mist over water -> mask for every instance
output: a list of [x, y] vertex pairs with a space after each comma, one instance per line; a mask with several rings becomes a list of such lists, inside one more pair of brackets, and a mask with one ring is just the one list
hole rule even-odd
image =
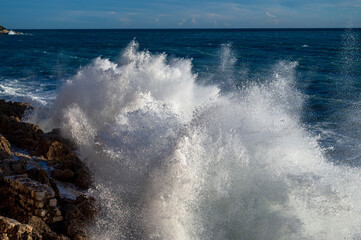
[[184, 58], [173, 58], [140, 50], [136, 42], [132, 40], [117, 63], [105, 58], [97, 58], [89, 65], [81, 69], [61, 90], [53, 106], [52, 118], [48, 125], [61, 126], [65, 135], [74, 139], [79, 146], [79, 154], [93, 171], [95, 187], [90, 191], [101, 205], [101, 213], [89, 230], [93, 239], [155, 239], [159, 240], [208, 239], [361, 239], [360, 169], [331, 163], [320, 144], [320, 137], [313, 134], [300, 119], [306, 96], [296, 88], [298, 63], [294, 61], [276, 61], [263, 81], [246, 83], [241, 87], [234, 87], [237, 80], [236, 59], [230, 44], [221, 46], [219, 69], [220, 74], [212, 77], [221, 80], [219, 85], [198, 85], [197, 75], [193, 73], [191, 60]]

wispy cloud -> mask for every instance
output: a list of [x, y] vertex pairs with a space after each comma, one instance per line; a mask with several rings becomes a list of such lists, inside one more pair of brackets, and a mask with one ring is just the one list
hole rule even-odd
[[270, 17], [273, 22], [278, 23], [279, 21], [280, 20], [276, 17], [278, 16], [274, 16], [276, 15], [270, 13], [270, 12], [269, 13], [268, 11], [264, 13], [269, 17]]
[[187, 20], [183, 18], [179, 20], [178, 25], [179, 26], [183, 26], [186, 21]]
[[269, 12], [266, 12], [266, 15], [272, 18], [277, 18], [277, 17]]

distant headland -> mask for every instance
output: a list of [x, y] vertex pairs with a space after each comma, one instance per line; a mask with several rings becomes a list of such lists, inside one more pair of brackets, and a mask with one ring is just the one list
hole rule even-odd
[[21, 32], [17, 32], [10, 30], [9, 30], [4, 27], [0, 25], [0, 35], [9, 35], [22, 34]]

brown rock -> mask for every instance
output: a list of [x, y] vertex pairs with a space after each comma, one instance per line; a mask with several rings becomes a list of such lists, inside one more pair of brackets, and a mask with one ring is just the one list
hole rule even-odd
[[50, 145], [50, 146], [47, 153], [46, 154], [46, 158], [49, 159], [64, 159], [74, 157], [75, 155], [66, 145], [60, 142], [56, 141]]
[[10, 144], [6, 138], [2, 135], [0, 133], [0, 154], [5, 157], [11, 155]]
[[5, 233], [6, 233], [5, 237], [3, 234], [2, 238], [3, 237], [2, 239], [7, 239], [5, 238], [12, 239], [32, 239], [32, 235], [33, 227], [29, 225], [25, 224], [21, 224], [21, 223], [13, 219], [0, 216], [0, 232], [4, 234]]
[[33, 168], [27, 171], [28, 177], [40, 183], [49, 185], [50, 187], [50, 183], [49, 178], [45, 170], [40, 168]]
[[61, 193], [54, 179], [49, 179], [50, 183], [50, 185], [54, 191], [55, 192], [55, 196], [60, 199], [61, 197], [62, 199], [62, 197]]
[[83, 215], [82, 214], [78, 208], [76, 208], [78, 207], [72, 204], [68, 204], [65, 209], [65, 219], [67, 220], [76, 219], [74, 218], [79, 218]]
[[50, 232], [52, 231], [48, 225], [40, 218], [36, 216], [30, 216], [26, 223], [32, 226], [34, 230], [34, 232], [41, 234], [43, 234], [45, 232]]
[[55, 169], [51, 171], [51, 173], [53, 177], [53, 178], [66, 181], [71, 180], [73, 178], [74, 174], [70, 169], [61, 170], [59, 169]]
[[77, 149], [75, 142], [72, 141], [63, 137], [62, 138], [61, 130], [59, 128], [55, 128], [50, 132], [46, 133], [47, 138], [53, 141], [57, 141], [62, 143], [66, 145], [69, 149], [73, 151]]
[[10, 102], [12, 101], [7, 102], [4, 100], [0, 100], [0, 112], [1, 112], [10, 117], [11, 115], [20, 119], [25, 115], [27, 111], [32, 110], [33, 110], [33, 108], [31, 104], [19, 102]]
[[74, 236], [73, 240], [88, 240], [90, 239], [81, 234], [78, 234]]
[[84, 234], [82, 229], [86, 225], [80, 219], [76, 218], [77, 219], [71, 219], [66, 221], [65, 224], [65, 232], [70, 236], [74, 236], [78, 234]]
[[97, 212], [96, 202], [94, 198], [89, 196], [83, 195], [79, 195], [81, 196], [78, 196], [75, 202], [77, 207], [85, 218], [90, 220], [94, 218], [98, 211]]
[[85, 190], [89, 188], [91, 185], [91, 178], [89, 173], [85, 167], [81, 169], [80, 169], [75, 173], [75, 177], [74, 184], [78, 187]]

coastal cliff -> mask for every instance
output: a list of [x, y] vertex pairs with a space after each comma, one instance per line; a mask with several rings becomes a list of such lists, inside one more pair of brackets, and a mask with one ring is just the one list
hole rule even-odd
[[29, 104], [0, 100], [0, 197], [0, 239], [35, 239], [52, 239], [56, 240], [71, 239], [86, 239], [85, 227], [91, 222], [96, 212], [94, 199], [87, 195], [86, 191], [91, 185], [91, 178], [90, 171], [74, 152], [76, 146], [69, 140], [61, 137], [59, 128], [45, 134], [37, 125], [20, 121], [28, 111], [32, 111], [33, 107]]

